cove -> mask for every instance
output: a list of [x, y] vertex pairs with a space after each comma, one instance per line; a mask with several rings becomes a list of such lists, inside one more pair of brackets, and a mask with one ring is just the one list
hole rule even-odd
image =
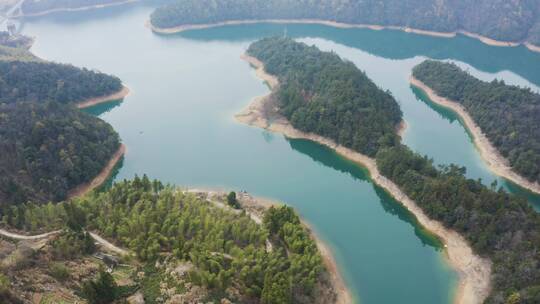
[[409, 87], [408, 78], [411, 68], [425, 57], [454, 60], [470, 66], [473, 72], [489, 77], [502, 77], [509, 82], [533, 85], [540, 83], [540, 57], [522, 48], [509, 49], [489, 47], [469, 38], [446, 39], [420, 36], [394, 31], [346, 30], [314, 25], [272, 25], [266, 24], [218, 28], [166, 36], [155, 35], [143, 26], [153, 8], [141, 4], [120, 8], [54, 15], [26, 20], [23, 32], [37, 38], [32, 51], [43, 58], [92, 68], [119, 76], [131, 90], [131, 94], [124, 102], [87, 110], [111, 123], [129, 149], [115, 179], [131, 178], [135, 174], [144, 174], [180, 185], [246, 190], [254, 194], [283, 201], [295, 207], [333, 249], [342, 272], [354, 295], [363, 303], [451, 303], [457, 276], [446, 264], [439, 243], [417, 225], [415, 219], [383, 191], [372, 184], [363, 169], [337, 155], [332, 151], [310, 141], [293, 140], [236, 123], [232, 117], [255, 96], [266, 94], [269, 90], [256, 78], [252, 69], [239, 58], [251, 41], [266, 36], [287, 34], [327, 50], [331, 49], [358, 65], [380, 86], [391, 91], [400, 103], [409, 127], [403, 140], [410, 147], [433, 158], [439, 163], [455, 162], [467, 166], [470, 177], [494, 178], [484, 166], [462, 126], [455, 120], [443, 115]]

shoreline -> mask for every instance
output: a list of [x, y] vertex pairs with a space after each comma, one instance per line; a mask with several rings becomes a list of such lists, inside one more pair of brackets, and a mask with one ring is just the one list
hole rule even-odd
[[[323, 264], [325, 267], [329, 276], [329, 281], [332, 286], [333, 290], [336, 294], [336, 300], [334, 304], [349, 304], [353, 303], [353, 298], [342, 276], [331, 249], [319, 236], [309, 223], [304, 218], [300, 217], [302, 224], [307, 230], [310, 236], [315, 242], [322, 259]], [[239, 201], [245, 210], [252, 212], [250, 210], [250, 204], [254, 205], [265, 210], [273, 206], [279, 206], [283, 204], [264, 198], [254, 197], [247, 193], [245, 194], [240, 194]], [[243, 197], [248, 196], [247, 200]]]
[[35, 13], [31, 13], [27, 14], [25, 13], [12, 16], [13, 18], [36, 17], [42, 16], [54, 13], [61, 12], [73, 12], [104, 8], [122, 5], [137, 2], [140, 0], [125, 0], [125, 1], [109, 3], [100, 4], [75, 8], [57, 8], [43, 11]]
[[[305, 133], [296, 129], [283, 117], [276, 115], [271, 118], [266, 114], [275, 112], [275, 106], [271, 104], [272, 93], [277, 88], [278, 84], [272, 86], [270, 81], [268, 81], [272, 89], [267, 95], [254, 98], [248, 106], [234, 117], [240, 122], [258, 127], [292, 138], [298, 138], [312, 140], [333, 149], [342, 156], [359, 164], [367, 169], [374, 183], [383, 188], [414, 215], [420, 224], [432, 233], [438, 236], [445, 245], [446, 258], [449, 264], [459, 275], [459, 282], [455, 294], [453, 303], [464, 304], [481, 303], [489, 294], [491, 287], [491, 262], [476, 255], [463, 237], [456, 232], [446, 228], [439, 222], [430, 219], [416, 203], [400, 190], [398, 186], [382, 175], [378, 170], [375, 160], [357, 152], [337, 144], [331, 140], [318, 135]], [[278, 78], [265, 73], [263, 64], [256, 58], [246, 55], [241, 57], [257, 69], [257, 76], [261, 75], [263, 80], [274, 79]]]
[[99, 174], [90, 181], [86, 183], [80, 185], [69, 191], [68, 194], [67, 199], [82, 196], [100, 186], [109, 178], [114, 168], [125, 154], [127, 150], [125, 144], [120, 144], [120, 146], [104, 168], [100, 172]]
[[98, 97], [91, 98], [84, 101], [79, 102], [75, 103], [77, 108], [79, 109], [83, 109], [94, 106], [99, 104], [111, 102], [112, 101], [124, 99], [126, 97], [130, 94], [130, 89], [123, 85], [121, 90], [115, 93], [109, 95]]
[[[336, 301], [332, 304], [349, 304], [353, 303], [353, 298], [339, 270], [338, 266], [331, 249], [319, 236], [309, 223], [304, 218], [300, 217], [301, 222], [308, 232], [310, 237], [315, 241], [323, 263], [329, 277], [328, 280], [332, 288], [336, 295]], [[258, 224], [262, 224], [263, 214], [268, 208], [282, 206], [283, 204], [271, 199], [255, 196], [245, 192], [237, 192], [237, 198], [244, 211]], [[226, 197], [228, 192], [224, 190], [212, 190], [204, 188], [188, 188], [185, 192], [196, 193], [201, 193], [205, 195], [209, 198], [218, 196]], [[225, 203], [223, 207], [229, 208]]]
[[254, 24], [263, 23], [286, 24], [316, 24], [329, 26], [337, 28], [347, 29], [354, 28], [362, 28], [374, 30], [398, 30], [408, 33], [443, 38], [453, 38], [460, 34], [478, 40], [486, 45], [502, 47], [516, 47], [522, 45], [526, 47], [531, 51], [540, 53], [540, 47], [528, 42], [514, 42], [497, 40], [478, 34], [462, 30], [450, 32], [441, 32], [426, 30], [412, 28], [404, 26], [386, 26], [370, 24], [360, 24], [346, 23], [317, 19], [263, 19], [259, 20], [235, 20], [204, 24], [189, 24], [166, 28], [161, 28], [152, 24], [150, 20], [146, 20], [146, 26], [150, 28], [153, 32], [161, 34], [173, 34], [191, 30], [197, 30], [232, 25]]
[[463, 125], [472, 135], [474, 144], [480, 153], [481, 157], [486, 163], [491, 171], [497, 175], [506, 179], [532, 192], [540, 194], [540, 184], [537, 182], [531, 182], [513, 170], [507, 159], [502, 156], [496, 148], [492, 145], [490, 141], [465, 109], [465, 108], [458, 103], [438, 95], [428, 86], [411, 75], [410, 80], [410, 84], [423, 91], [431, 101], [452, 111], [461, 119]]

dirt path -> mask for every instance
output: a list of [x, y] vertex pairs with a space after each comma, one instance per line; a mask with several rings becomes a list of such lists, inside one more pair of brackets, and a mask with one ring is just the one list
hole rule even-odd
[[109, 95], [93, 98], [80, 102], [76, 103], [77, 108], [81, 109], [90, 107], [103, 103], [105, 103], [117, 100], [123, 99], [129, 95], [130, 91], [128, 87], [124, 86], [123, 86], [121, 90], [115, 93]]
[[129, 251], [126, 250], [116, 246], [113, 244], [109, 242], [100, 236], [92, 232], [89, 232], [89, 233], [93, 239], [101, 245], [108, 250], [116, 253], [120, 255], [130, 255]]
[[[261, 97], [257, 97], [241, 112], [234, 117], [240, 122], [266, 129], [273, 132], [280, 133], [289, 138], [299, 138], [311, 140], [330, 147], [340, 154], [368, 169], [372, 180], [378, 185], [383, 188], [410, 211], [417, 219], [421, 225], [436, 235], [444, 242], [449, 264], [459, 273], [459, 283], [453, 303], [466, 304], [482, 303], [489, 293], [491, 288], [491, 262], [476, 255], [465, 239], [454, 231], [447, 229], [439, 222], [430, 219], [417, 204], [401, 191], [398, 186], [381, 174], [378, 170], [375, 160], [357, 152], [337, 144], [331, 140], [314, 134], [305, 133], [295, 129], [285, 118], [276, 113], [276, 109], [271, 99], [271, 94]], [[243, 59], [257, 68], [257, 75], [265, 74], [264, 66], [258, 59], [243, 55]], [[271, 77], [271, 75], [265, 75], [264, 79]], [[275, 90], [278, 85], [270, 86]]]
[[411, 84], [425, 92], [428, 97], [435, 103], [451, 110], [457, 114], [464, 123], [465, 127], [469, 130], [473, 137], [474, 142], [482, 157], [492, 172], [513, 182], [529, 190], [540, 194], [540, 184], [537, 182], [531, 182], [513, 170], [509, 163], [509, 161], [500, 154], [498, 150], [494, 147], [486, 136], [468, 113], [463, 106], [456, 102], [439, 96], [428, 86], [419, 80], [411, 76], [410, 81]]
[[71, 190], [68, 194], [68, 198], [70, 198], [82, 196], [87, 193], [102, 185], [111, 175], [113, 170], [116, 165], [124, 155], [126, 152], [126, 146], [122, 143], [119, 148], [108, 163], [96, 177], [91, 181], [87, 183], [79, 185], [79, 186]]
[[[38, 240], [50, 237], [57, 234], [61, 232], [61, 230], [58, 230], [50, 232], [37, 235], [26, 235], [15, 233], [13, 233], [3, 229], [0, 229], [0, 235], [11, 239], [20, 240]], [[114, 245], [103, 238], [97, 234], [93, 233], [94, 232], [89, 232], [90, 235], [95, 241], [108, 250], [116, 253], [122, 255], [129, 255], [129, 251], [123, 249]]]
[[2, 229], [0, 229], [0, 235], [1, 235], [8, 238], [18, 240], [37, 240], [45, 238], [47, 238], [60, 232], [60, 230], [58, 230], [50, 232], [37, 235], [24, 235], [10, 232], [6, 230]]

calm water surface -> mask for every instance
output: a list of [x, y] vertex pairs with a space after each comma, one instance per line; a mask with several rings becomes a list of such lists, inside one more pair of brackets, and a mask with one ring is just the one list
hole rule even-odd
[[[428, 57], [455, 61], [483, 79], [504, 78], [507, 82], [539, 88], [540, 80], [540, 56], [519, 48], [509, 49], [488, 47], [469, 38], [440, 39], [390, 31], [351, 30], [312, 25], [258, 25], [225, 27], [167, 36], [153, 35], [144, 25], [151, 11], [150, 7], [136, 5], [108, 10], [56, 15], [28, 20], [23, 32], [38, 38], [32, 51], [43, 58], [87, 67], [119, 76], [133, 92], [123, 102], [100, 106], [89, 110], [112, 124], [128, 147], [128, 153], [116, 178], [121, 179], [144, 173], [173, 184], [244, 190], [283, 201], [295, 207], [302, 215], [332, 247], [341, 269], [356, 298], [363, 303], [450, 303], [458, 276], [444, 263], [444, 255], [438, 242], [418, 226], [414, 218], [395, 201], [369, 180], [364, 170], [320, 145], [305, 140], [289, 140], [277, 135], [236, 123], [232, 117], [255, 96], [266, 94], [268, 90], [249, 67], [239, 57], [253, 40], [266, 36], [286, 34], [326, 50], [332, 50], [358, 65], [382, 88], [390, 90], [401, 105], [408, 128], [403, 141], [412, 148], [435, 159], [437, 163], [453, 162], [467, 166], [469, 176], [489, 182], [496, 178], [488, 171], [464, 129], [454, 115], [433, 105], [420, 93], [410, 88], [408, 78], [412, 67]], [[522, 190], [500, 181], [507, 188], [517, 192]], [[529, 194], [530, 201], [538, 203], [538, 197]]]

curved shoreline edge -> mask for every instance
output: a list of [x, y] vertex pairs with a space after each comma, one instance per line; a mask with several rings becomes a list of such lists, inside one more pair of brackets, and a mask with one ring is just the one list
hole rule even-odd
[[[309, 235], [315, 241], [325, 267], [328, 272], [333, 289], [336, 293], [337, 297], [335, 304], [348, 304], [352, 303], [352, 297], [340, 274], [335, 260], [330, 249], [324, 241], [320, 238], [312, 227], [305, 219], [301, 218], [302, 225], [307, 229]], [[272, 206], [276, 207], [282, 204], [272, 200], [260, 197], [255, 197], [245, 193], [240, 193], [239, 201], [243, 208], [255, 223], [262, 224], [262, 216], [251, 209], [259, 208], [265, 211]], [[39, 240], [59, 233], [62, 230], [57, 230], [45, 233], [34, 235], [21, 234], [16, 232], [12, 232], [5, 229], [0, 228], [0, 236], [17, 240]], [[94, 232], [89, 232], [93, 239], [109, 250], [123, 256], [129, 255], [129, 251], [116, 246]], [[226, 196], [228, 192], [204, 189], [191, 188], [186, 190], [186, 192], [195, 193], [202, 193], [208, 196], [215, 194]], [[227, 204], [219, 207], [222, 208], [228, 208]]]
[[535, 193], [540, 194], [540, 184], [537, 182], [531, 182], [513, 170], [506, 158], [500, 154], [498, 150], [493, 146], [487, 137], [465, 109], [459, 103], [437, 95], [434, 90], [418, 79], [411, 75], [409, 80], [411, 85], [419, 89], [425, 93], [431, 101], [452, 111], [459, 116], [464, 126], [472, 135], [474, 144], [480, 153], [481, 157], [486, 163], [491, 171], [500, 176], [514, 183]]
[[197, 30], [232, 25], [267, 23], [282, 24], [317, 24], [346, 29], [351, 28], [364, 28], [374, 30], [397, 30], [422, 35], [444, 38], [453, 38], [460, 34], [480, 41], [485, 44], [492, 46], [507, 47], [516, 47], [522, 45], [531, 51], [540, 53], [540, 47], [527, 42], [513, 42], [496, 40], [474, 33], [462, 30], [450, 32], [441, 32], [426, 30], [412, 28], [404, 26], [387, 26], [368, 24], [358, 24], [346, 23], [317, 19], [264, 19], [260, 20], [235, 20], [220, 22], [205, 24], [189, 24], [168, 28], [161, 28], [153, 25], [149, 19], [146, 24], [153, 32], [161, 34], [173, 34], [191, 30]]
[[348, 159], [355, 162], [368, 169], [372, 180], [391, 195], [414, 215], [420, 224], [432, 233], [438, 236], [445, 245], [446, 257], [450, 265], [459, 275], [459, 281], [453, 303], [464, 304], [482, 303], [490, 293], [491, 287], [491, 262], [475, 254], [464, 237], [452, 230], [447, 229], [439, 222], [430, 219], [416, 203], [400, 190], [398, 186], [379, 172], [375, 160], [357, 152], [337, 144], [331, 140], [318, 135], [306, 133], [295, 129], [283, 116], [275, 115], [271, 120], [268, 116], [269, 111], [275, 113], [276, 108], [272, 104], [271, 95], [279, 84], [277, 77], [265, 73], [263, 63], [256, 58], [244, 54], [241, 58], [256, 68], [256, 75], [269, 84], [272, 90], [269, 94], [257, 97], [243, 110], [235, 116], [236, 120], [242, 123], [268, 130], [276, 133], [280, 133], [287, 137], [311, 140], [335, 150], [339, 154]]
[[125, 154], [127, 150], [126, 146], [124, 144], [120, 144], [120, 146], [104, 168], [100, 172], [99, 174], [90, 181], [86, 183], [80, 185], [69, 191], [67, 198], [70, 199], [70, 198], [82, 196], [91, 191], [102, 185], [110, 176], [112, 174], [113, 170]]
[[108, 95], [99, 97], [91, 98], [81, 102], [77, 102], [76, 105], [77, 108], [82, 109], [94, 106], [100, 104], [123, 99], [129, 95], [130, 93], [130, 89], [123, 85], [121, 90], [115, 93]]
[[88, 6], [84, 6], [75, 8], [57, 8], [43, 11], [35, 13], [31, 13], [27, 14], [24, 13], [13, 16], [15, 18], [33, 17], [37, 17], [46, 15], [59, 12], [73, 12], [104, 8], [122, 5], [137, 2], [140, 0], [126, 0], [124, 1], [107, 3]]
[[[315, 242], [322, 259], [324, 265], [329, 275], [332, 286], [337, 298], [334, 304], [349, 304], [353, 303], [353, 297], [343, 278], [331, 249], [321, 238], [313, 227], [308, 221], [301, 217], [300, 216], [302, 224], [307, 230], [309, 234]], [[254, 196], [252, 202], [265, 210], [273, 206], [277, 206], [281, 205], [280, 203], [267, 199]]]
[[[353, 297], [342, 276], [330, 246], [327, 245], [317, 233], [311, 224], [305, 219], [298, 214], [302, 224], [307, 230], [310, 236], [315, 242], [322, 259], [325, 268], [329, 276], [329, 281], [332, 285], [333, 290], [337, 296], [336, 300], [333, 304], [349, 304], [353, 303]], [[262, 224], [264, 214], [262, 213], [271, 207], [278, 207], [285, 204], [265, 197], [253, 196], [246, 192], [242, 191], [237, 193], [238, 201], [246, 213], [258, 224]], [[221, 196], [225, 197], [229, 192], [223, 190], [204, 188], [189, 188], [184, 191], [192, 193], [201, 193], [207, 195], [207, 199], [212, 202], [216, 202], [208, 198], [211, 196]], [[220, 204], [220, 208], [230, 208], [224, 204]]]

